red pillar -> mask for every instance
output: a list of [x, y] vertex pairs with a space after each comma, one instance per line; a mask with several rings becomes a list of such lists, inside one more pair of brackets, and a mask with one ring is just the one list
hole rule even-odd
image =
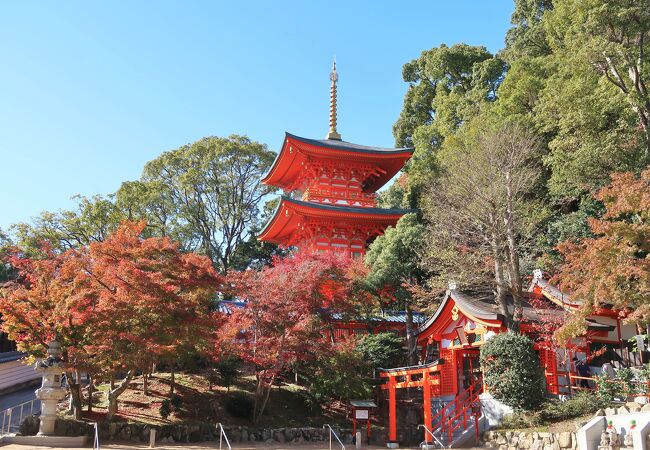
[[[431, 430], [432, 417], [431, 416], [431, 395], [430, 374], [428, 370], [423, 371], [423, 397], [424, 419], [424, 424], [427, 429]], [[424, 441], [429, 442], [428, 432], [424, 429]]]
[[390, 376], [389, 379], [389, 440], [392, 442], [397, 442], [396, 417], [396, 381], [394, 376]]

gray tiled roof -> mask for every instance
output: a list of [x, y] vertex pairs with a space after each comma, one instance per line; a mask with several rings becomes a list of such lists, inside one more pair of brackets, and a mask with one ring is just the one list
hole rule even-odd
[[353, 151], [363, 153], [379, 153], [383, 154], [413, 152], [415, 148], [387, 148], [367, 146], [352, 143], [340, 140], [323, 139], [323, 140], [312, 139], [300, 137], [289, 133], [285, 133], [287, 138], [288, 137], [298, 141], [317, 146], [346, 151]]
[[[397, 310], [382, 310], [382, 311], [372, 315], [364, 317], [356, 317], [339, 313], [330, 313], [330, 318], [336, 321], [352, 321], [365, 322], [363, 321], [379, 322], [406, 323], [406, 315], [405, 311]], [[413, 318], [413, 323], [418, 324], [424, 323], [427, 319], [427, 315], [417, 312], [412, 312]]]
[[[328, 314], [331, 319], [335, 321], [349, 321], [366, 322], [364, 321], [379, 322], [406, 323], [406, 312], [397, 310], [384, 310], [376, 314], [362, 317], [358, 316], [357, 317], [336, 312], [329, 313], [326, 309], [322, 311]], [[230, 300], [222, 300], [217, 303], [217, 311], [226, 314], [232, 314], [233, 310], [244, 308], [246, 304], [246, 301]], [[413, 312], [413, 323], [418, 324], [423, 323], [426, 319], [426, 315], [418, 312]]]

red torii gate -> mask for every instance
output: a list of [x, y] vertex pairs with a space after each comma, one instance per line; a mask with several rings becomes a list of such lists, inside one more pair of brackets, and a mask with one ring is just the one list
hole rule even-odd
[[[396, 405], [396, 390], [402, 388], [411, 388], [423, 387], [423, 395], [424, 424], [430, 432], [432, 419], [431, 402], [431, 397], [439, 396], [441, 383], [440, 374], [440, 361], [423, 365], [392, 369], [380, 369], [379, 377], [388, 378], [387, 382], [381, 385], [381, 389], [389, 391], [389, 441], [393, 442], [397, 442]], [[427, 430], [424, 430], [425, 443], [429, 441]]]

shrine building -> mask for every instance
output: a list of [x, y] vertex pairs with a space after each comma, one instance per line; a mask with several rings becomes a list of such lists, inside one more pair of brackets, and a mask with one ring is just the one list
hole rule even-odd
[[[484, 384], [479, 358], [480, 347], [494, 335], [508, 331], [506, 320], [499, 310], [492, 290], [476, 288], [459, 289], [453, 282], [449, 287], [436, 311], [416, 331], [420, 365], [393, 369], [380, 369], [380, 375], [385, 381], [380, 388], [387, 394], [389, 418], [389, 439], [396, 442], [407, 438], [401, 407], [415, 403], [421, 405], [418, 413], [420, 422], [429, 430], [423, 432], [424, 441], [439, 440], [446, 446], [457, 446], [479, 432], [479, 420], [490, 422], [503, 414], [502, 406], [489, 395], [489, 387]], [[617, 367], [628, 367], [647, 362], [648, 352], [637, 352], [630, 342], [636, 334], [635, 325], [623, 323], [624, 313], [606, 307], [600, 308], [585, 319], [586, 333], [571, 340], [565, 348], [558, 348], [550, 342], [550, 333], [578, 310], [581, 302], [549, 283], [540, 271], [535, 271], [532, 281], [524, 297], [521, 314], [520, 332], [532, 338], [544, 375], [548, 395], [572, 395], [579, 391], [596, 389], [595, 379], [582, 377], [577, 373], [575, 360], [585, 361], [593, 375], [601, 374], [603, 363], [613, 361]], [[510, 312], [514, 312], [513, 301], [509, 296]], [[413, 400], [414, 388], [420, 394]]]
[[285, 248], [296, 247], [301, 251], [333, 251], [345, 253], [352, 257], [361, 257], [372, 240], [383, 233], [388, 226], [395, 226], [397, 222], [409, 210], [377, 208], [376, 191], [392, 179], [412, 155], [413, 148], [385, 148], [365, 146], [343, 141], [337, 130], [337, 88], [338, 76], [335, 62], [331, 73], [330, 114], [330, 129], [326, 139], [310, 139], [286, 133], [280, 152], [262, 181], [266, 184], [281, 188], [284, 192], [273, 215], [259, 235], [259, 240], [277, 244]]

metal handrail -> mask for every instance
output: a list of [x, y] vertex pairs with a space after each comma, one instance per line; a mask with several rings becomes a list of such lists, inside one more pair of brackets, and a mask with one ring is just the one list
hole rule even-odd
[[[30, 412], [29, 415], [34, 415], [34, 403], [41, 400], [37, 399], [33, 399], [22, 403], [6, 409], [0, 412], [2, 415], [2, 422], [0, 425], [0, 435], [5, 435], [11, 432], [12, 423], [14, 415], [13, 411], [20, 408], [20, 413], [19, 417], [18, 426], [22, 423], [25, 412], [26, 406], [24, 405], [29, 405]], [[40, 413], [40, 406], [38, 411]]]
[[218, 422], [216, 426], [220, 429], [219, 444], [219, 449], [221, 450], [222, 448], [222, 439], [225, 439], [227, 445], [229, 450], [232, 450], [232, 448], [224, 429], [222, 424]]
[[418, 425], [418, 429], [423, 428], [424, 428], [427, 433], [436, 441], [441, 448], [445, 448], [445, 446], [433, 433], [426, 425], [422, 424], [420, 425]]
[[341, 446], [341, 450], [345, 450], [345, 446], [339, 438], [335, 431], [332, 428], [329, 424], [325, 424], [324, 426], [323, 424], [323, 429], [329, 428], [329, 450], [333, 449], [332, 448], [332, 435], [334, 435], [334, 436]]
[[94, 437], [92, 450], [100, 450], [99, 434], [98, 429], [98, 424], [99, 423], [95, 422], [93, 423], [94, 429]]

